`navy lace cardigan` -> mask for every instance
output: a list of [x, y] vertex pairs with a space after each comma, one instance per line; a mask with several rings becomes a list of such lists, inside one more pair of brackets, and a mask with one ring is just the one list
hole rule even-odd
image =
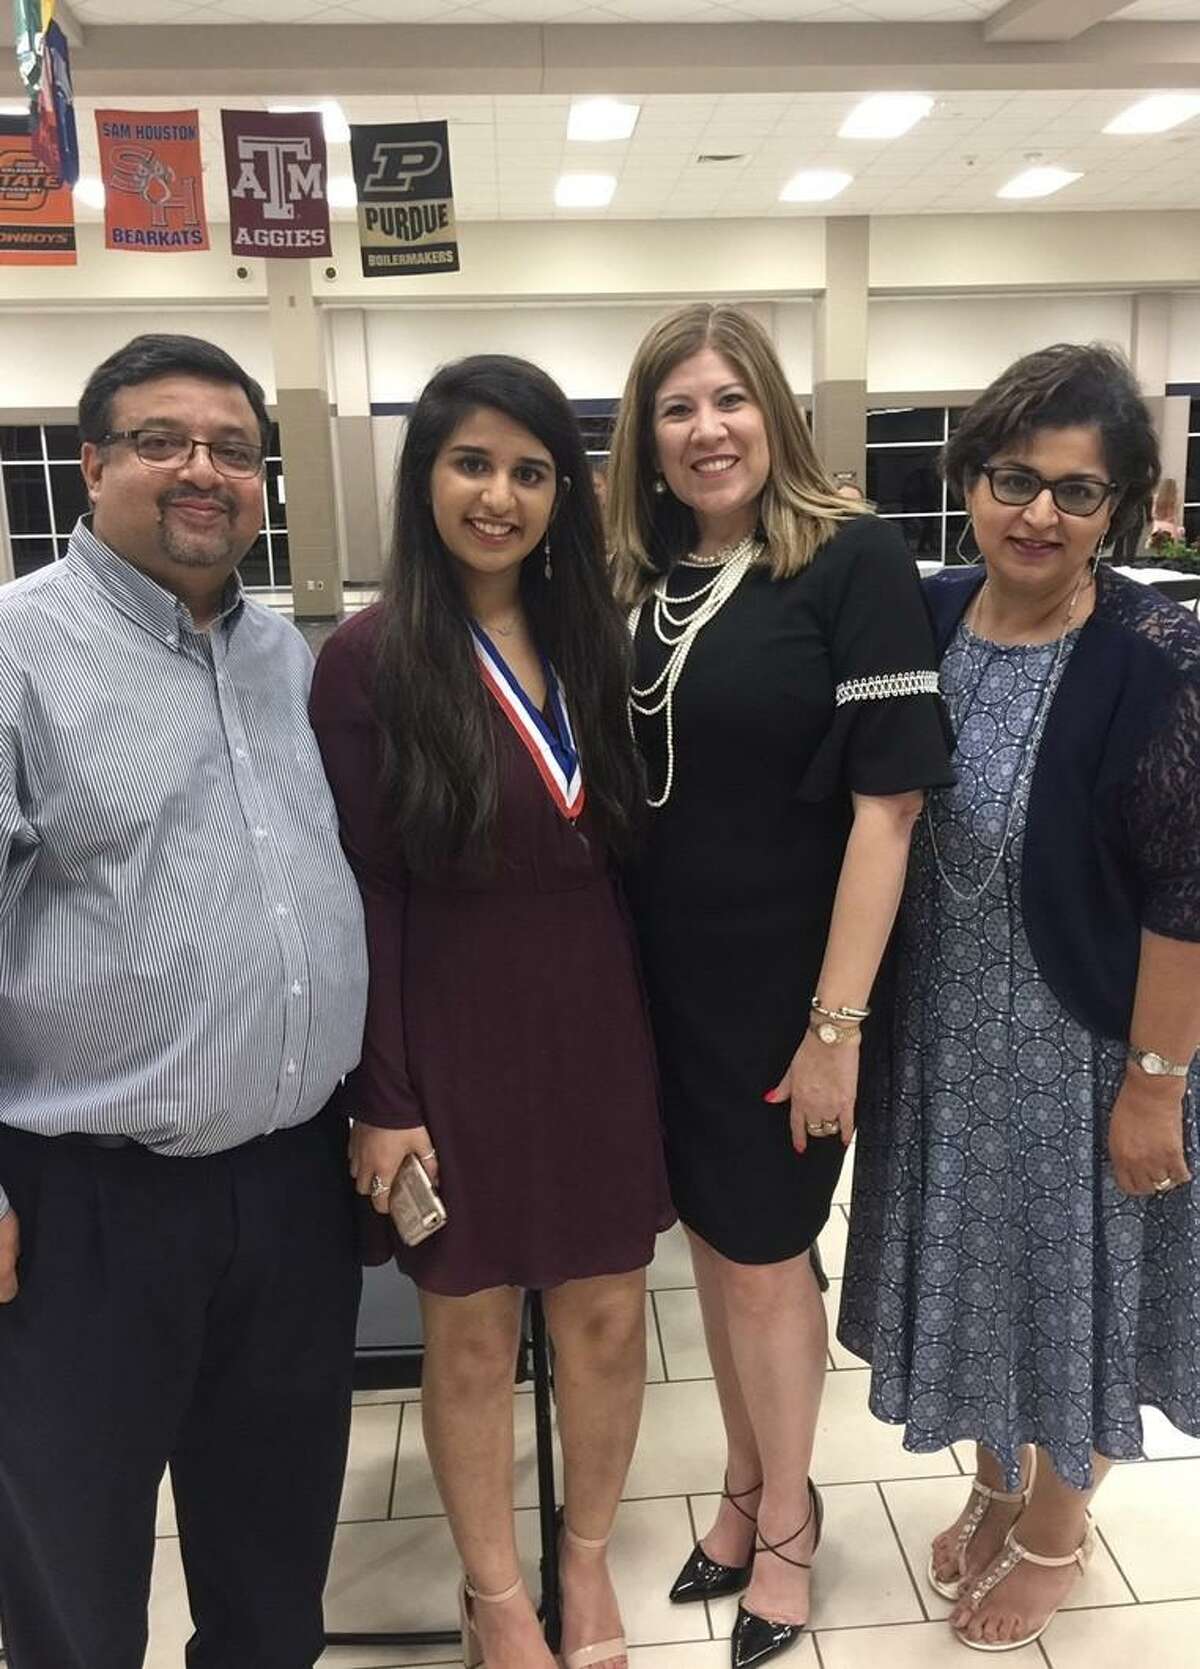
[[[1026, 932], [1040, 972], [1073, 1017], [1098, 1034], [1125, 1040], [1129, 1035], [1143, 927], [1167, 937], [1200, 943], [1200, 622], [1180, 605], [1101, 565], [1095, 610], [1083, 626], [1050, 709], [1032, 779], [1022, 867], [1022, 906]], [[970, 600], [984, 579], [981, 567], [950, 569], [924, 582], [940, 661]]]

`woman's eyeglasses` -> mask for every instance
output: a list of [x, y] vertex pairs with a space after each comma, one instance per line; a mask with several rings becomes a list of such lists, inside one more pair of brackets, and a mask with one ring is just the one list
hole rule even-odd
[[1119, 483], [1099, 481], [1089, 477], [1062, 477], [1052, 481], [1029, 469], [985, 464], [980, 471], [986, 476], [993, 498], [999, 503], [1014, 507], [1027, 505], [1048, 489], [1058, 510], [1065, 514], [1084, 517], [1094, 515], [1109, 498], [1120, 490]]

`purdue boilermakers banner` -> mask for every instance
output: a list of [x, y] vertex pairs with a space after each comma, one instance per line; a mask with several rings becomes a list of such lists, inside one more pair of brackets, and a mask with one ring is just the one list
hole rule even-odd
[[447, 122], [351, 126], [351, 145], [357, 200], [363, 276], [399, 276], [415, 273], [458, 271], [460, 266], [454, 214]]
[[209, 249], [204, 203], [199, 123], [196, 110], [157, 112], [101, 109], [96, 111], [102, 181], [105, 187], [106, 248], [127, 251], [193, 251]]
[[231, 250], [236, 255], [275, 258], [311, 258], [332, 256], [327, 185], [327, 155], [320, 112], [278, 114], [221, 110], [229, 198]]
[[27, 121], [23, 118], [0, 117], [0, 265], [76, 265], [76, 237], [71, 189], [34, 154]]

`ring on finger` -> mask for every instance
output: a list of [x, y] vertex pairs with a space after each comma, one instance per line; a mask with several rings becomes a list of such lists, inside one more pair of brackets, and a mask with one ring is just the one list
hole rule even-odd
[[372, 1199], [377, 1198], [390, 1192], [390, 1184], [376, 1173], [372, 1175], [370, 1182], [370, 1195]]
[[1165, 1194], [1170, 1192], [1176, 1187], [1176, 1183], [1169, 1176], [1153, 1184], [1155, 1194]]

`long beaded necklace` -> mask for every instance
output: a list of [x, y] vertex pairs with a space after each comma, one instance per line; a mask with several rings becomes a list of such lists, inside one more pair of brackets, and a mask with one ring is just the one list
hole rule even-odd
[[939, 850], [928, 798], [924, 808], [924, 817], [933, 858], [941, 880], [955, 898], [964, 903], [976, 903], [989, 889], [1003, 862], [1028, 782], [1034, 765], [1049, 712], [1063, 672], [1066, 645], [1077, 601], [1088, 571], [1084, 570], [1072, 592], [1051, 668], [1042, 689], [1030, 734], [1029, 748], [1013, 786], [1004, 830], [996, 856], [983, 882], [979, 887], [964, 891], [957, 886], [945, 867]]
[[[667, 774], [660, 795], [647, 798], [651, 809], [662, 809], [671, 795], [675, 768], [673, 697], [690, 650], [701, 630], [713, 619], [760, 556], [764, 544], [753, 535], [711, 559], [685, 558], [686, 566], [714, 567], [713, 576], [687, 595], [671, 597], [668, 591], [670, 572], [657, 581], [650, 596], [653, 631], [669, 651], [662, 671], [648, 686], [631, 688], [629, 702], [631, 729], [634, 713], [646, 719], [665, 713]], [[635, 638], [644, 602], [632, 609], [629, 619], [630, 632]], [[693, 604], [691, 613], [681, 619], [671, 611]]]

